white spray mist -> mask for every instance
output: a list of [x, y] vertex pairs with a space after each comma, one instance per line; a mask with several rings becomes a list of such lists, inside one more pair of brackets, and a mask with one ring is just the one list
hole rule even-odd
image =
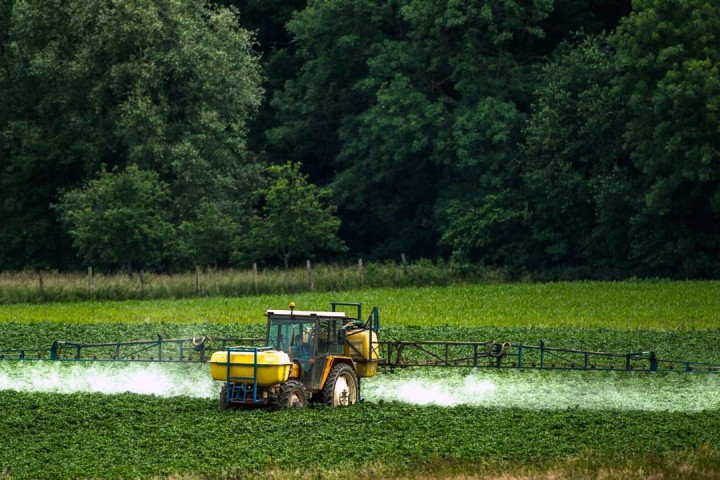
[[[603, 410], [682, 411], [720, 410], [720, 375], [593, 372], [480, 371], [453, 371], [434, 369], [408, 369], [395, 374], [382, 374], [362, 381], [362, 394], [368, 402], [394, 401], [417, 405], [511, 407], [539, 410], [573, 408]], [[115, 394], [126, 392], [171, 397], [216, 398], [221, 384], [211, 379], [207, 365], [146, 363], [138, 364], [78, 364], [54, 362], [0, 362], [0, 390], [59, 393], [92, 392]]]
[[197, 398], [213, 398], [219, 390], [219, 385], [211, 379], [207, 365], [190, 365], [150, 363], [136, 364], [71, 364], [56, 362], [0, 362], [0, 390], [10, 390], [30, 392], [50, 392], [59, 393], [96, 392], [108, 394], [114, 394], [126, 392], [162, 396], [187, 396]]
[[396, 374], [387, 374], [363, 381], [363, 394], [369, 402], [396, 401], [410, 404], [447, 406], [464, 405], [496, 407], [514, 407], [538, 410], [575, 408], [598, 410], [685, 411], [720, 410], [720, 376], [695, 374], [662, 374], [603, 372], [582, 372], [478, 371], [467, 373], [453, 373], [445, 370], [440, 373], [417, 369], [409, 369]]

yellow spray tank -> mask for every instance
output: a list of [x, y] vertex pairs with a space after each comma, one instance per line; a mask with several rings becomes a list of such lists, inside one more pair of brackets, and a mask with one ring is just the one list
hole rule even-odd
[[356, 370], [358, 377], [371, 377], [375, 375], [377, 371], [379, 354], [379, 347], [378, 338], [376, 332], [367, 328], [347, 328], [344, 349], [344, 354], [351, 357], [357, 363]]
[[[252, 384], [254, 379], [255, 361], [255, 355], [257, 355], [257, 386], [266, 387], [279, 384], [288, 380], [290, 374], [292, 363], [286, 352], [275, 350], [258, 350], [257, 352], [251, 351], [230, 351], [230, 376], [235, 383]], [[210, 367], [212, 378], [218, 381], [228, 381], [228, 351], [217, 351], [211, 356]]]

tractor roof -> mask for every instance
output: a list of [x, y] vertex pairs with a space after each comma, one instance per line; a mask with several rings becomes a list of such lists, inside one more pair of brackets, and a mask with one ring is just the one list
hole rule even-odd
[[308, 317], [315, 316], [320, 317], [343, 318], [347, 318], [347, 315], [343, 312], [322, 312], [318, 311], [282, 310], [269, 310], [265, 313], [269, 316], [271, 315], [275, 316], [300, 317]]

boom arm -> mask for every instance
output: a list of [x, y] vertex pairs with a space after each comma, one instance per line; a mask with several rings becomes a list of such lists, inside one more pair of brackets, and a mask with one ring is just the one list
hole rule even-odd
[[[656, 353], [651, 351], [619, 353], [590, 351], [550, 347], [541, 342], [539, 346], [488, 341], [484, 342], [430, 341], [395, 341], [378, 341], [379, 351], [378, 365], [393, 372], [396, 368], [415, 367], [455, 367], [560, 370], [636, 371], [669, 371], [703, 373], [720, 373], [720, 364], [680, 360], [666, 360], [657, 358]], [[100, 343], [86, 343], [63, 341], [56, 341], [47, 349], [0, 349], [0, 360], [29, 361], [33, 360], [66, 361], [180, 362], [206, 362], [214, 351], [223, 350], [232, 345], [264, 346], [265, 338], [214, 337], [206, 336], [183, 339], [165, 339], [159, 335], [156, 340]]]
[[404, 341], [381, 342], [382, 359], [380, 365], [390, 369], [409, 367], [466, 367], [485, 368], [563, 370], [674, 371], [704, 373], [720, 373], [720, 364], [716, 364], [681, 360], [659, 360], [655, 352], [633, 352], [621, 353], [599, 352], [550, 347], [541, 342], [539, 346], [493, 342]]

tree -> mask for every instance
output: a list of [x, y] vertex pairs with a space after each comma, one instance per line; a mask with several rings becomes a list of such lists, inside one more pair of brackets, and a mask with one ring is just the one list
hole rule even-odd
[[13, 1], [9, 27], [0, 21], [0, 48], [0, 260], [0, 268], [22, 268], [32, 257], [54, 266], [68, 266], [71, 240], [62, 232], [49, 205], [57, 202], [59, 189], [71, 190], [96, 174], [102, 164], [123, 169], [132, 163], [145, 170], [155, 170], [171, 190], [175, 221], [192, 220], [200, 200], [233, 205], [223, 209], [238, 220], [249, 214], [250, 194], [260, 172], [246, 149], [247, 120], [261, 102], [261, 74], [252, 34], [239, 28], [235, 10], [208, 6], [204, 0], [139, 0], [131, 2], [111, 2], [88, 0]]
[[580, 38], [557, 49], [550, 63], [544, 68], [542, 77], [536, 89], [531, 115], [525, 129], [523, 184], [522, 188], [529, 205], [530, 240], [532, 244], [529, 267], [538, 270], [569, 266], [592, 266], [595, 273], [629, 270], [629, 220], [637, 209], [636, 195], [638, 172], [629, 162], [629, 157], [623, 146], [623, 134], [626, 126], [625, 99], [615, 87], [615, 81], [620, 75], [615, 52], [604, 35]]
[[331, 181], [335, 158], [340, 148], [339, 130], [345, 119], [362, 111], [372, 100], [372, 93], [356, 88], [368, 69], [368, 56], [377, 42], [385, 37], [383, 26], [390, 26], [394, 17], [390, 3], [361, 0], [334, 0], [330, 1], [310, 1], [305, 8], [297, 12], [286, 25], [293, 38], [292, 48], [296, 52], [291, 61], [280, 51], [276, 57], [285, 62], [299, 64], [297, 76], [285, 82], [281, 89], [275, 91], [271, 104], [276, 112], [277, 125], [267, 132], [269, 147], [274, 153], [299, 160], [315, 182], [324, 185]]
[[84, 187], [66, 192], [57, 207], [61, 214], [61, 219], [73, 240], [73, 244], [78, 251], [85, 264], [110, 269], [126, 266], [129, 272], [134, 268], [144, 268], [158, 265], [167, 255], [168, 248], [173, 242], [174, 228], [168, 220], [169, 188], [154, 171], [140, 170], [136, 165], [131, 165], [122, 173], [116, 168], [112, 172], [102, 171], [97, 178], [88, 182]]
[[178, 234], [181, 252], [181, 257], [188, 258], [196, 265], [216, 265], [220, 262], [228, 262], [231, 254], [237, 246], [240, 227], [237, 221], [230, 215], [222, 211], [219, 204], [202, 201], [196, 210], [194, 219], [183, 221], [178, 227]]
[[643, 175], [642, 209], [632, 220], [632, 254], [644, 273], [653, 275], [716, 276], [720, 271], [720, 95], [720, 44], [717, 39], [720, 28], [720, 3], [710, 0], [680, 0], [673, 2], [636, 0], [632, 14], [623, 20], [614, 38], [623, 75], [618, 86], [628, 100], [627, 105], [629, 116], [625, 139], [633, 163]]
[[346, 120], [341, 136], [344, 141], [338, 160], [345, 168], [336, 175], [333, 187], [345, 218], [353, 218], [352, 222], [345, 226], [342, 233], [356, 249], [368, 249], [374, 256], [397, 258], [401, 253], [409, 251], [418, 256], [431, 254], [436, 250], [437, 235], [433, 219], [435, 201], [444, 182], [443, 168], [435, 162], [436, 141], [447, 114], [446, 108], [423, 91], [419, 91], [409, 77], [398, 73], [390, 81], [378, 87], [376, 103], [362, 113]]
[[552, 0], [521, 2], [406, 0], [386, 2], [335, 0], [309, 3], [307, 8], [297, 13], [287, 27], [293, 35], [301, 66], [296, 77], [273, 96], [279, 125], [268, 133], [270, 141], [279, 151], [285, 146], [294, 158], [302, 160], [313, 181], [332, 185], [341, 216], [353, 219], [343, 224], [341, 234], [355, 251], [386, 258], [411, 249], [417, 257], [438, 255], [437, 242], [448, 221], [448, 202], [481, 203], [485, 195], [497, 195], [519, 184], [519, 140], [539, 59], [537, 51], [543, 35], [540, 25], [552, 9]]
[[471, 201], [449, 201], [447, 208], [450, 221], [443, 234], [441, 241], [452, 246], [452, 258], [459, 264], [473, 262], [519, 269], [527, 266], [527, 242], [529, 235], [527, 206], [524, 210], [518, 207], [522, 205], [519, 192], [509, 189], [498, 194], [486, 195], [481, 200]]
[[248, 140], [248, 149], [268, 158], [286, 158], [287, 151], [274, 149], [268, 142], [266, 132], [275, 126], [274, 111], [270, 104], [276, 91], [282, 89], [286, 82], [296, 77], [299, 63], [295, 55], [297, 43], [293, 42], [286, 26], [295, 13], [306, 7], [306, 0], [220, 0], [218, 4], [231, 6], [238, 9], [240, 23], [243, 28], [256, 33], [257, 48], [262, 56], [263, 86], [266, 94], [260, 107], [249, 123]]
[[410, 2], [402, 11], [411, 27], [410, 37], [422, 53], [421, 58], [430, 58], [425, 70], [430, 74], [426, 81], [415, 81], [416, 85], [432, 85], [427, 94], [443, 112], [434, 142], [432, 161], [443, 169], [443, 183], [434, 202], [434, 224], [441, 235], [440, 244], [450, 249], [455, 258], [496, 265], [522, 266], [527, 255], [526, 229], [527, 207], [522, 190], [522, 131], [529, 108], [532, 89], [538, 78], [540, 59], [536, 53], [545, 35], [540, 27], [554, 6], [552, 1], [536, 0], [532, 2], [509, 1], [505, 2]]
[[302, 255], [309, 255], [320, 249], [328, 251], [342, 252], [346, 250], [346, 246], [337, 236], [341, 221], [334, 216], [335, 208], [325, 203], [330, 194], [329, 189], [321, 189], [309, 183], [306, 176], [301, 173], [299, 163], [288, 163], [284, 165], [269, 167], [271, 181], [267, 188], [256, 191], [260, 204], [256, 214], [252, 217], [250, 230], [247, 240], [250, 254], [258, 258], [276, 256], [283, 260], [285, 268], [289, 267], [290, 258]]

